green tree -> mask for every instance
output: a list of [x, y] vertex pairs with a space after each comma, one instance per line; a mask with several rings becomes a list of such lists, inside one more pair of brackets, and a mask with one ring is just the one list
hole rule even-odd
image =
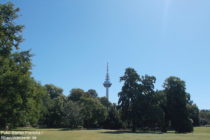
[[37, 91], [38, 91], [43, 94], [41, 94], [42, 96], [40, 97], [41, 103], [41, 111], [40, 118], [38, 124], [41, 127], [47, 127], [47, 121], [49, 118], [49, 114], [50, 114], [49, 110], [52, 108], [53, 104], [53, 99], [51, 99], [47, 90], [46, 91], [46, 87], [39, 84], [39, 88], [38, 86]]
[[[1, 66], [0, 73], [0, 99], [1, 97], [0, 107], [1, 111], [0, 120], [3, 127], [8, 126], [13, 127], [25, 125], [34, 125], [38, 119], [39, 115], [39, 110], [35, 109], [40, 107], [38, 107], [39, 98], [38, 100], [39, 94], [37, 91], [36, 84], [35, 80], [31, 77], [31, 73], [30, 71], [32, 66], [31, 61], [31, 55], [29, 51], [16, 52], [16, 53], [12, 52], [13, 45], [14, 41], [17, 45], [19, 43], [14, 40], [16, 38], [15, 32], [13, 37], [10, 33], [10, 35], [6, 35], [4, 36], [10, 37], [7, 43], [3, 36], [1, 36], [0, 57], [0, 68]], [[6, 4], [0, 6], [2, 13], [0, 14], [6, 14], [0, 16], [10, 16], [14, 16], [13, 18], [7, 17], [11, 20], [14, 19], [15, 15], [9, 15], [11, 14], [15, 14], [15, 11], [19, 11], [14, 9], [13, 13], [11, 8], [13, 8], [12, 4]], [[16, 31], [15, 26], [12, 21], [8, 21], [5, 18], [6, 22], [5, 23], [1, 21], [1, 28], [12, 30], [9, 28], [14, 28], [14, 31]], [[5, 34], [1, 30], [1, 34]], [[13, 44], [9, 41], [13, 40]], [[7, 27], [3, 24], [8, 24]], [[17, 35], [20, 32], [16, 32]], [[16, 48], [19, 47], [15, 45]], [[11, 24], [11, 26], [8, 25]], [[6, 34], [6, 30], [5, 33]]]
[[98, 98], [101, 104], [103, 105], [107, 108], [111, 107], [112, 105], [106, 97], [102, 97]]
[[154, 76], [150, 76], [146, 75], [140, 77], [135, 70], [131, 68], [127, 68], [124, 75], [120, 79], [125, 82], [124, 83], [122, 90], [119, 94], [119, 105], [123, 121], [127, 121], [128, 127], [131, 127], [133, 132], [135, 132], [137, 128], [147, 129], [151, 129], [158, 128], [162, 130], [160, 131], [166, 132], [165, 119], [166, 114], [165, 116], [164, 108], [161, 107], [166, 105], [165, 104], [165, 100], [162, 95], [157, 92], [154, 91], [154, 86], [156, 79]]
[[85, 96], [80, 99], [81, 111], [81, 113], [83, 117], [84, 127], [88, 128], [97, 127], [101, 126], [106, 119], [108, 114], [107, 109], [101, 104], [97, 98], [85, 97]]
[[190, 121], [190, 117], [188, 112], [187, 109], [187, 94], [185, 90], [185, 82], [180, 79], [181, 78], [175, 77], [170, 77], [165, 80], [164, 86], [167, 98], [167, 108], [171, 122], [172, 127], [174, 128], [176, 132], [180, 133], [187, 132], [192, 132], [193, 130], [192, 122]]
[[61, 120], [63, 124], [62, 126], [64, 127], [71, 128], [77, 128], [83, 125], [83, 120], [82, 115], [80, 111], [81, 111], [81, 108], [78, 103], [74, 102], [70, 100], [71, 101], [66, 101], [64, 105], [63, 112], [62, 120]]
[[167, 98], [166, 94], [164, 90], [160, 90], [156, 91], [156, 96], [159, 106], [163, 112], [163, 119], [160, 125], [162, 133], [163, 132], [167, 132], [169, 125], [169, 117], [167, 107]]
[[199, 126], [200, 121], [199, 120], [199, 110], [196, 104], [187, 104], [187, 111], [188, 109], [190, 119], [193, 121], [193, 126]]
[[63, 112], [65, 104], [66, 103], [65, 98], [64, 96], [58, 96], [58, 97], [52, 100], [52, 103], [49, 109], [48, 108], [49, 113], [47, 114], [46, 119], [45, 121], [47, 126], [50, 127], [63, 127], [64, 125], [63, 121], [64, 111]]
[[13, 127], [27, 125], [34, 125], [38, 119], [40, 114], [40, 110], [38, 110], [41, 102], [40, 98], [41, 96], [39, 90], [37, 90], [39, 86], [37, 84], [35, 80], [31, 77], [31, 73], [30, 71], [31, 67], [31, 63], [30, 59], [31, 55], [29, 51], [24, 51], [26, 52], [15, 53], [10, 55], [9, 57], [0, 59], [1, 63], [0, 62], [1, 67], [0, 72], [0, 98], [1, 98], [0, 102], [0, 106], [1, 112], [0, 119], [2, 126], [8, 126]]
[[93, 89], [89, 89], [86, 93], [87, 94], [94, 98], [97, 98], [98, 96], [97, 92], [95, 92], [97, 91]]
[[141, 84], [140, 82], [141, 91], [140, 89], [141, 95], [137, 100], [138, 104], [137, 105], [139, 109], [139, 113], [138, 114], [142, 116], [140, 120], [140, 126], [152, 129], [157, 128], [157, 127], [162, 128], [162, 125], [164, 121], [164, 112], [162, 108], [160, 106], [159, 99], [159, 95], [158, 97], [157, 92], [154, 91], [154, 86], [156, 79], [154, 76], [150, 76], [146, 75], [141, 77]]
[[79, 101], [80, 100], [82, 96], [86, 95], [85, 94], [84, 90], [79, 88], [75, 88], [70, 91], [70, 95], [68, 97], [69, 100], [75, 101]]
[[199, 116], [200, 120], [200, 124], [203, 125], [210, 125], [210, 110], [200, 110]]
[[136, 112], [138, 111], [137, 102], [137, 98], [139, 98], [140, 94], [139, 96], [140, 85], [139, 87], [140, 78], [136, 71], [132, 68], [127, 68], [125, 71], [125, 72], [124, 76], [120, 77], [120, 81], [123, 81], [124, 83], [124, 84], [120, 93], [118, 94], [119, 98], [118, 104], [119, 104], [120, 109], [122, 113], [122, 118], [123, 120], [128, 122], [129, 126], [130, 124], [132, 128], [132, 131], [136, 131], [137, 124], [139, 117], [137, 113]]
[[139, 84], [139, 89], [136, 100], [135, 106], [136, 110], [135, 112], [137, 115], [137, 122], [136, 120], [137, 127], [139, 127], [143, 129], [148, 129], [161, 128], [162, 131], [164, 120], [164, 115], [165, 115], [160, 103], [160, 96], [154, 90], [154, 84], [156, 80], [157, 79], [153, 76], [144, 75], [146, 76], [141, 76]]
[[47, 91], [49, 96], [50, 96], [51, 99], [54, 99], [58, 97], [59, 96], [63, 96], [63, 89], [60, 88], [55, 86], [56, 85], [50, 84], [46, 84], [45, 87]]
[[19, 46], [23, 39], [21, 34], [23, 27], [22, 25], [17, 25], [14, 21], [18, 16], [17, 11], [18, 13], [19, 9], [14, 7], [12, 3], [7, 3], [5, 4], [0, 4], [0, 108], [1, 112], [0, 113], [0, 119], [1, 127], [9, 126], [12, 127], [30, 125], [35, 125], [40, 117], [41, 109], [41, 101], [42, 91], [38, 90], [40, 85], [31, 77], [31, 73], [30, 71], [32, 67], [31, 59], [31, 55], [30, 51], [24, 51], [18, 52]]
[[193, 126], [199, 126], [200, 125], [199, 122], [200, 124], [199, 117], [199, 110], [196, 104], [192, 102], [194, 101], [191, 100], [191, 97], [189, 93], [187, 93], [187, 108], [189, 115], [190, 118], [193, 123]]
[[122, 121], [120, 115], [120, 111], [118, 110], [116, 105], [114, 103], [113, 105], [111, 104], [108, 109], [108, 116], [103, 125], [104, 128], [109, 129], [117, 129], [122, 128]]

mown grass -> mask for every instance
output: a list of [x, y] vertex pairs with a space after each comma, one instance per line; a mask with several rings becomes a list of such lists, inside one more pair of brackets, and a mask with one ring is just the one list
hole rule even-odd
[[78, 130], [58, 129], [28, 129], [31, 131], [41, 131], [42, 133], [43, 134], [37, 136], [37, 140], [210, 140], [210, 127], [195, 127], [193, 133], [181, 134], [177, 134], [173, 132], [163, 133], [165, 134], [157, 133], [141, 133], [143, 132], [137, 133], [131, 133], [130, 131], [110, 130], [101, 129], [95, 130]]

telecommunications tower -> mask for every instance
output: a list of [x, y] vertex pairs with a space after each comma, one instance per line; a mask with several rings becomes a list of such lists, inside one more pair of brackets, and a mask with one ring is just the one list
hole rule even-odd
[[108, 62], [107, 65], [107, 71], [105, 80], [103, 84], [106, 89], [106, 97], [109, 101], [109, 88], [111, 87], [112, 83], [111, 83], [109, 78], [109, 74], [108, 71], [109, 73], [108, 69], [109, 71], [108, 66]]

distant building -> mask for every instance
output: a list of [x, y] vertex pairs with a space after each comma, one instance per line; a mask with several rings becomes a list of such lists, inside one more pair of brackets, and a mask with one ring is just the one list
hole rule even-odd
[[108, 69], [109, 71], [108, 64], [107, 62], [107, 71], [105, 80], [103, 84], [106, 89], [106, 96], [109, 101], [109, 88], [111, 87], [112, 83], [110, 81], [109, 77], [109, 73]]

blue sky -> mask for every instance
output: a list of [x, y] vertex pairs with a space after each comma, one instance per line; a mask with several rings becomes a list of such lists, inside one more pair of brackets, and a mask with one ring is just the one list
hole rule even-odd
[[[92, 88], [97, 90], [99, 96], [105, 96], [105, 90], [102, 84], [105, 79], [106, 63], [109, 62], [110, 66], [110, 77], [113, 84], [110, 90], [110, 100], [115, 103], [119, 100], [117, 94], [121, 89], [122, 83], [119, 82], [119, 77], [123, 75], [126, 67], [133, 67], [141, 75], [153, 75], [157, 77], [156, 89], [161, 89], [165, 79], [170, 76], [177, 76], [186, 81], [187, 90], [191, 95], [193, 101], [197, 104], [200, 109], [210, 109], [210, 58], [210, 0], [11, 0], [15, 5], [21, 9], [21, 16], [17, 21], [17, 23], [26, 25], [23, 34], [25, 40], [21, 45], [23, 50], [27, 49], [31, 49], [34, 54], [33, 61], [34, 66], [32, 71], [34, 78], [44, 84], [51, 83], [64, 89], [64, 94], [68, 95], [71, 88], [80, 88], [87, 90]], [[3, 0], [4, 2], [9, 0]]]

